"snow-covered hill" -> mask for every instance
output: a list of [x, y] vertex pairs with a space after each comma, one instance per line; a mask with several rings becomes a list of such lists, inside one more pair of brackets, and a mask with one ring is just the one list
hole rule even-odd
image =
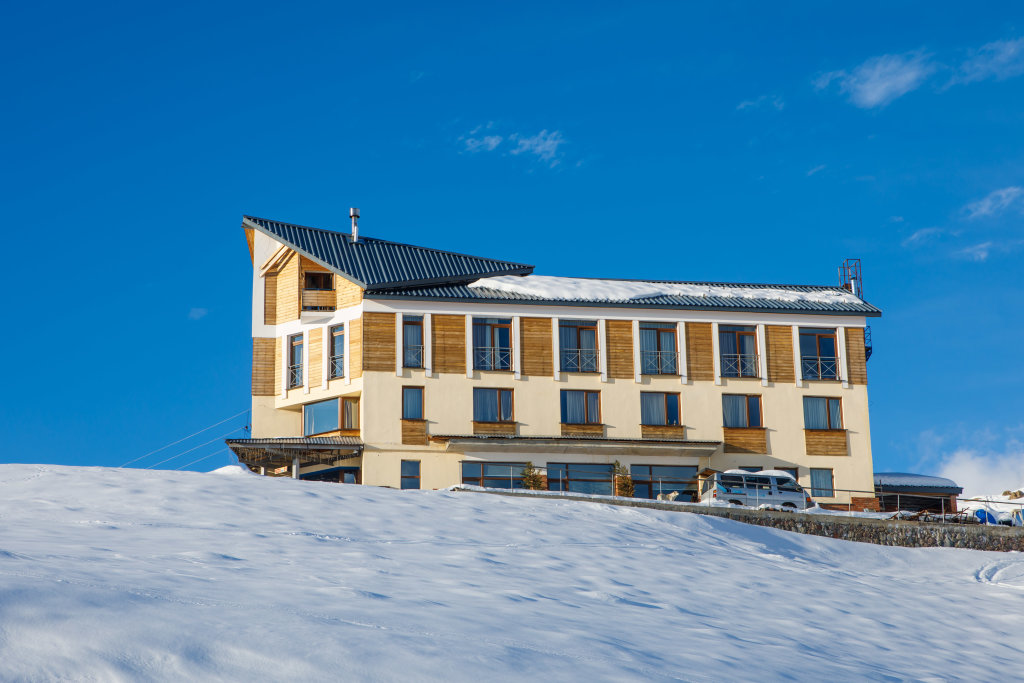
[[237, 470], [209, 474], [3, 464], [0, 468], [0, 680], [447, 680], [693, 680], [1016, 679], [1024, 668], [1024, 559], [1021, 555], [947, 549], [891, 548], [805, 536], [690, 514], [470, 493], [401, 491], [256, 477]]

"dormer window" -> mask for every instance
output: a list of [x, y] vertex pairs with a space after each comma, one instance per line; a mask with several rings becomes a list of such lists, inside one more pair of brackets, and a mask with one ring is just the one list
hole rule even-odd
[[336, 310], [336, 296], [333, 286], [333, 276], [331, 272], [313, 271], [305, 271], [303, 275], [302, 311], [331, 311]]
[[333, 290], [332, 274], [325, 272], [307, 272], [305, 274], [305, 282], [304, 289], [311, 290]]

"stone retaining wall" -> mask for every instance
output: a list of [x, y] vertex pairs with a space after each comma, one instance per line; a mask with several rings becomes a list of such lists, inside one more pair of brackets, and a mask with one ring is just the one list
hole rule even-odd
[[643, 499], [597, 498], [549, 493], [488, 490], [481, 492], [496, 495], [538, 498], [547, 498], [692, 513], [726, 518], [742, 522], [807, 534], [891, 546], [918, 547], [951, 547], [995, 551], [1024, 551], [1024, 529], [1015, 527], [927, 523], [908, 521], [885, 520], [733, 508], [711, 507], [694, 504], [680, 504]]

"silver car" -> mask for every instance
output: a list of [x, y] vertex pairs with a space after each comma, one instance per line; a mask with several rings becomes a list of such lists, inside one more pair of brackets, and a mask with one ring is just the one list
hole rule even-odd
[[754, 473], [733, 470], [721, 473], [716, 473], [704, 480], [701, 491], [701, 502], [721, 501], [733, 504], [755, 507], [766, 504], [797, 509], [804, 509], [815, 506], [809, 495], [789, 474], [777, 471], [765, 471]]

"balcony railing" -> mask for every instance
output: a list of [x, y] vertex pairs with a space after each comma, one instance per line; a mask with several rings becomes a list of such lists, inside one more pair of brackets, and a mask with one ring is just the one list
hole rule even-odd
[[561, 349], [560, 356], [560, 365], [561, 371], [570, 372], [598, 372], [598, 353], [596, 349]]
[[641, 370], [642, 374], [678, 374], [677, 352], [672, 351], [641, 350]]
[[403, 367], [410, 368], [424, 368], [423, 359], [424, 346], [420, 345], [407, 345], [403, 346]]
[[721, 376], [726, 377], [759, 377], [759, 367], [757, 354], [721, 354]]
[[304, 289], [302, 292], [302, 310], [307, 311], [334, 311], [336, 308], [336, 295], [334, 290], [322, 290]]
[[512, 366], [512, 352], [510, 347], [482, 347], [478, 346], [474, 348], [474, 368], [481, 370], [510, 370]]
[[303, 368], [302, 364], [288, 365], [288, 376], [289, 380], [288, 387], [289, 389], [303, 386]]
[[803, 356], [801, 360], [802, 378], [806, 380], [834, 380], [839, 378], [838, 368], [839, 370], [838, 359], [835, 357], [815, 356]]
[[344, 354], [329, 357], [329, 379], [332, 379], [344, 377]]

